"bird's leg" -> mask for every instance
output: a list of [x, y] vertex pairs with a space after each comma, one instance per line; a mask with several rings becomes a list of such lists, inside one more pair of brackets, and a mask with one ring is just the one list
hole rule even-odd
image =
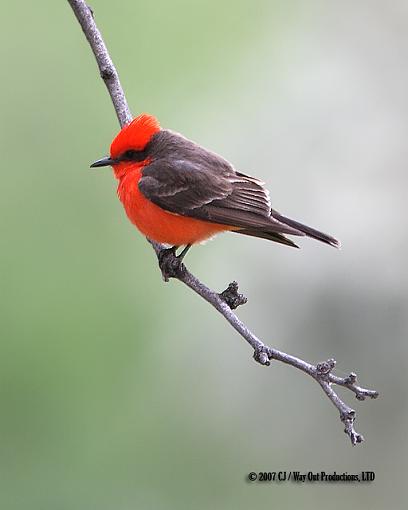
[[180, 261], [182, 261], [187, 253], [191, 247], [192, 246], [191, 244], [187, 244], [177, 257]]
[[163, 249], [158, 253], [159, 266], [161, 270], [164, 281], [169, 281], [169, 278], [179, 276], [184, 269], [182, 261], [191, 246], [192, 245], [186, 245], [182, 251], [177, 257], [176, 252], [179, 246], [174, 246], [170, 248]]
[[158, 254], [158, 261], [162, 274], [163, 280], [167, 282], [169, 278], [175, 275], [179, 266], [178, 261], [176, 254], [176, 250], [179, 246], [172, 246], [174, 247], [166, 248], [162, 249]]

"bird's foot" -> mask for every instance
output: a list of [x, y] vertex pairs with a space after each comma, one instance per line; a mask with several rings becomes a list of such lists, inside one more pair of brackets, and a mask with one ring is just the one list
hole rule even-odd
[[159, 266], [161, 270], [163, 279], [167, 283], [171, 277], [176, 278], [181, 276], [185, 270], [185, 266], [182, 262], [183, 256], [177, 256], [176, 251], [177, 247], [174, 247], [163, 249], [159, 252], [158, 257]]

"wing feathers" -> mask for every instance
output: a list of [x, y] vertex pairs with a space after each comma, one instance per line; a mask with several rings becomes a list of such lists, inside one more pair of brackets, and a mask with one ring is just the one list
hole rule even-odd
[[177, 134], [163, 129], [153, 137], [149, 155], [151, 163], [144, 167], [138, 185], [141, 192], [155, 204], [170, 212], [215, 223], [236, 227], [236, 231], [245, 235], [261, 237], [292, 246], [297, 246], [290, 240], [285, 238], [282, 234], [301, 236], [307, 235], [336, 246], [337, 241], [333, 238], [283, 216], [272, 210], [269, 193], [263, 186], [263, 182], [255, 178], [236, 171], [226, 160]]
[[252, 231], [248, 229], [244, 229], [235, 231], [237, 233], [246, 235], [265, 239], [280, 243], [291, 247], [300, 248], [293, 241], [282, 235], [278, 233], [272, 233], [258, 230]]
[[240, 174], [238, 178], [232, 167], [227, 172], [224, 167], [216, 174], [216, 168], [197, 165], [184, 160], [167, 160], [163, 159], [154, 162], [144, 168], [142, 177], [139, 182], [139, 190], [155, 204], [171, 212], [226, 225], [245, 228], [264, 228], [273, 232], [278, 232], [296, 235], [303, 235], [299, 230], [278, 221], [270, 216], [271, 207], [268, 193], [262, 186], [258, 180], [244, 176]]

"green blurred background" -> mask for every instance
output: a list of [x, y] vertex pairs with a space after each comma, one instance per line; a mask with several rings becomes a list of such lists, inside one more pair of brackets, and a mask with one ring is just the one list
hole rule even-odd
[[[229, 234], [192, 251], [187, 259], [192, 272], [219, 291], [236, 278], [250, 302], [237, 313], [265, 342], [311, 361], [336, 357], [340, 375], [355, 369], [362, 383], [380, 390], [381, 399], [359, 403], [348, 393], [341, 392], [358, 413], [357, 429], [366, 436], [366, 443], [353, 449], [343, 432], [337, 413], [314, 382], [301, 373], [277, 363], [267, 370], [254, 363], [246, 343], [206, 304], [178, 282], [162, 283], [152, 249], [129, 223], [116, 196], [116, 184], [109, 169], [88, 170], [89, 163], [105, 154], [119, 126], [82, 32], [66, 1], [9, 2], [3, 10], [0, 50], [3, 67], [1, 86], [1, 197], [0, 507], [6, 509], [176, 509], [317, 508], [328, 502], [331, 508], [403, 509], [407, 463], [407, 320], [406, 222], [408, 106], [408, 10], [406, 1], [243, 1], [92, 1], [95, 16], [117, 67], [133, 113], [146, 111], [157, 115], [163, 126], [172, 128], [224, 155], [243, 171], [266, 180], [275, 208], [338, 236], [344, 245], [340, 252], [306, 239], [299, 251]], [[377, 478], [373, 484], [248, 484], [247, 472], [287, 470], [350, 472], [374, 470]]]

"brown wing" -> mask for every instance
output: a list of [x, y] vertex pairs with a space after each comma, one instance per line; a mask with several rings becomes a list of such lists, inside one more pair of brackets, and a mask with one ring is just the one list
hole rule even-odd
[[264, 229], [269, 232], [283, 233], [295, 235], [305, 235], [297, 229], [284, 224], [271, 216], [271, 206], [268, 193], [259, 180], [235, 171], [226, 161], [212, 153], [206, 151], [202, 158], [196, 155], [194, 159], [159, 158], [143, 169], [142, 177], [139, 182], [139, 189], [147, 198], [160, 207], [171, 212], [216, 223], [225, 224], [245, 229], [253, 235], [253, 230]]

